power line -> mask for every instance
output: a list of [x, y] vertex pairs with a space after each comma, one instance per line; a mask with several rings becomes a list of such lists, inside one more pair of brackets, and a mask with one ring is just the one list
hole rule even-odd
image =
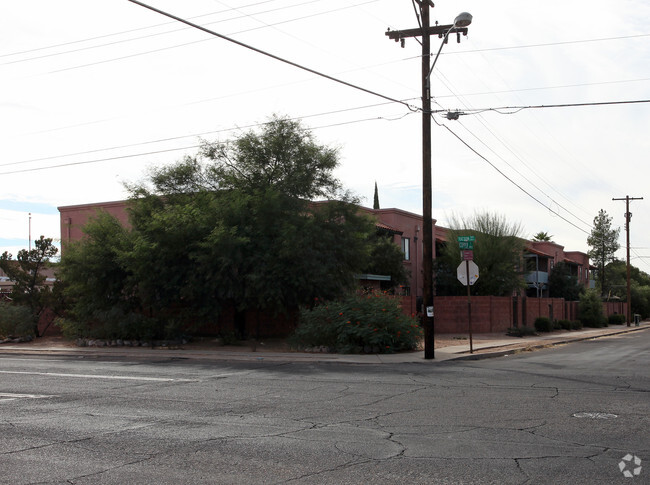
[[492, 163], [491, 161], [481, 154], [446, 125], [438, 125], [443, 127], [446, 129], [464, 145], [475, 154], [486, 162], [502, 176], [512, 184], [527, 195], [529, 197], [552, 213], [556, 215], [577, 229], [586, 234], [590, 234], [590, 233], [569, 220], [553, 209], [545, 204], [517, 183]]
[[[612, 101], [596, 102], [572, 103], [541, 105], [513, 106], [493, 108], [486, 108], [458, 111], [456, 112], [461, 115], [467, 115], [478, 114], [486, 112], [494, 111], [500, 114], [504, 114], [508, 115], [515, 114], [523, 110], [528, 109], [558, 108], [575, 107], [603, 106], [608, 105], [620, 105], [633, 104], [650, 103], [650, 99], [643, 99], [639, 100]], [[453, 112], [453, 110], [437, 110], [433, 113], [448, 112]], [[515, 110], [511, 112], [502, 112], [502, 110]]]
[[[104, 151], [108, 151], [170, 141], [188, 138], [199, 137], [237, 130], [253, 128], [265, 125], [266, 123], [255, 123], [246, 125], [203, 132], [169, 137], [122, 145], [100, 148], [77, 152], [62, 154], [4, 163], [0, 165], [2, 167], [32, 163], [41, 161], [45, 161], [74, 156], [85, 155]], [[359, 110], [384, 106], [393, 103], [389, 102], [383, 102], [374, 104], [340, 109], [294, 117], [289, 120], [303, 120], [316, 117], [325, 116]], [[390, 120], [384, 117], [377, 117], [341, 123], [342, 124], [348, 124], [379, 119]], [[317, 129], [338, 126], [336, 123], [319, 127], [310, 127], [310, 129]], [[399, 119], [403, 118], [405, 116], [400, 116]]]
[[[7, 175], [30, 172], [39, 171], [78, 165], [83, 165], [138, 157], [191, 149], [200, 147], [203, 145], [190, 145], [190, 146], [146, 152], [82, 161], [65, 163], [54, 165], [15, 170], [4, 172], [0, 172], [0, 175]], [[394, 118], [379, 117], [375, 117], [328, 124], [309, 128], [312, 130], [323, 129], [370, 121], [396, 121], [414, 113], [412, 110], [402, 115]], [[72, 154], [47, 157], [19, 162], [13, 162], [2, 166], [41, 161], [77, 155], [87, 154], [101, 151], [110, 150], [150, 143], [155, 143], [156, 141], [142, 143], [89, 151]], [[229, 131], [261, 126], [269, 123], [259, 123], [246, 126], [221, 130], [217, 131]], [[188, 135], [174, 138], [169, 138], [169, 140], [188, 137], [193, 135]], [[295, 120], [299, 118], [291, 118]]]
[[306, 71], [324, 78], [390, 101], [404, 105], [412, 111], [417, 111], [418, 109], [402, 101], [350, 83], [328, 75], [281, 57], [275, 55], [263, 50], [247, 44], [188, 21], [179, 17], [143, 3], [137, 0], [127, 0], [136, 4], [173, 19], [207, 33], [271, 58], [300, 69]]
[[[179, 29], [168, 30], [164, 32], [158, 32], [151, 34], [95, 45], [59, 52], [5, 62], [0, 65], [5, 65], [14, 64], [84, 51], [134, 41], [182, 31], [188, 29], [188, 27], [183, 27]], [[26, 51], [1, 55], [0, 58], [15, 55], [37, 51], [95, 40], [103, 38], [110, 37], [177, 23], [175, 22], [165, 22], [163, 23], [124, 31], [86, 39], [63, 43], [48, 47], [43, 47]], [[322, 0], [312, 0], [309, 2], [303, 2], [298, 4], [281, 7], [260, 12], [256, 12], [256, 15], [268, 13], [304, 5], [324, 1]], [[193, 19], [215, 15], [235, 10], [233, 7], [228, 9], [195, 16], [189, 18]], [[251, 15], [242, 14], [241, 16], [222, 20], [218, 20], [211, 22], [206, 22], [205, 25], [209, 25], [238, 19], [246, 17]], [[299, 17], [301, 18], [286, 20], [278, 23], [292, 22], [296, 20], [301, 20], [306, 17]], [[245, 5], [244, 8], [275, 0], [268, 0], [265, 2], [260, 2], [250, 5]], [[164, 49], [170, 49], [183, 46], [188, 44], [179, 44], [179, 45], [167, 47]], [[116, 58], [98, 62], [100, 63], [123, 59], [121, 58]], [[333, 11], [329, 11], [311, 15], [311, 16], [320, 15]], [[255, 30], [259, 29], [259, 27], [245, 31]], [[347, 8], [358, 6], [356, 5], [344, 7]], [[142, 55], [142, 53], [136, 55]]]

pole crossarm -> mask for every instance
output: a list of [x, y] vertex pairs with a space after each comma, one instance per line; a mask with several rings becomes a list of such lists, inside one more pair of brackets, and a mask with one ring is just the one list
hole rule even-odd
[[425, 32], [429, 35], [438, 35], [439, 38], [443, 38], [446, 34], [457, 33], [462, 33], [462, 35], [467, 36], [468, 31], [468, 27], [454, 27], [454, 24], [442, 25], [431, 26], [425, 29], [423, 28], [417, 28], [401, 30], [389, 30], [384, 34], [391, 39], [397, 42], [405, 38], [422, 36]]

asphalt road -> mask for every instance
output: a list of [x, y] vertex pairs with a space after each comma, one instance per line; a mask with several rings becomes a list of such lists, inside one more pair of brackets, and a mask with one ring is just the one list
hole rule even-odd
[[487, 360], [371, 365], [327, 364], [232, 363], [165, 359], [157, 360], [38, 357], [0, 354], [0, 483], [7, 484], [368, 484], [525, 484], [575, 484], [650, 483], [650, 330]]

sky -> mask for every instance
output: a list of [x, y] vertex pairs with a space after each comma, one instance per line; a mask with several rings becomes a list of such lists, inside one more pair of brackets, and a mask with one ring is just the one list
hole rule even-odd
[[[372, 206], [375, 181], [382, 208], [395, 207], [422, 215], [422, 181], [421, 46], [416, 38], [406, 39], [404, 47], [385, 36], [387, 30], [412, 29], [419, 26], [412, 0], [146, 0], [149, 5], [205, 27], [253, 49], [188, 26], [126, 0], [23, 0], [0, 5], [0, 251], [15, 254], [41, 235], [60, 240], [58, 207], [126, 199], [125, 183], [145, 180], [149, 169], [173, 163], [196, 152], [201, 141], [227, 141], [277, 115], [300, 119], [321, 144], [339, 148], [340, 165], [336, 172], [342, 184]], [[443, 47], [431, 76], [433, 117], [432, 140], [433, 213], [438, 225], [489, 211], [520, 227], [526, 239], [543, 230], [567, 251], [588, 251], [587, 238], [597, 214], [603, 208], [621, 230], [618, 257], [625, 260], [625, 202], [612, 198], [647, 198], [630, 202], [631, 264], [650, 273], [650, 168], [646, 160], [650, 146], [650, 66], [650, 3], [642, 0], [599, 1], [438, 0], [431, 12], [432, 23], [450, 24], [461, 11], [473, 14], [468, 36], [458, 43], [454, 34]], [[281, 61], [277, 57], [348, 83], [340, 83]], [[431, 49], [435, 55], [442, 41], [432, 36]], [[460, 111], [457, 121], [446, 119], [448, 111]]]

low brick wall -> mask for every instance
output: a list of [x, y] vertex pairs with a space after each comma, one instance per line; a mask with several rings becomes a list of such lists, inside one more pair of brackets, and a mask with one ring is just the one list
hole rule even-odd
[[[547, 317], [553, 320], [568, 320], [572, 321], [578, 319], [578, 301], [566, 301], [560, 298], [503, 297], [485, 296], [471, 296], [471, 307], [472, 329], [473, 333], [501, 333], [514, 326], [527, 326], [532, 327], [536, 318], [541, 317]], [[439, 296], [434, 298], [435, 332], [443, 334], [468, 333], [469, 327], [468, 296]], [[603, 302], [603, 309], [606, 316], [617, 313], [625, 315], [626, 309], [624, 302]], [[415, 297], [403, 297], [402, 306], [404, 313], [411, 315], [414, 311], [416, 301]]]

